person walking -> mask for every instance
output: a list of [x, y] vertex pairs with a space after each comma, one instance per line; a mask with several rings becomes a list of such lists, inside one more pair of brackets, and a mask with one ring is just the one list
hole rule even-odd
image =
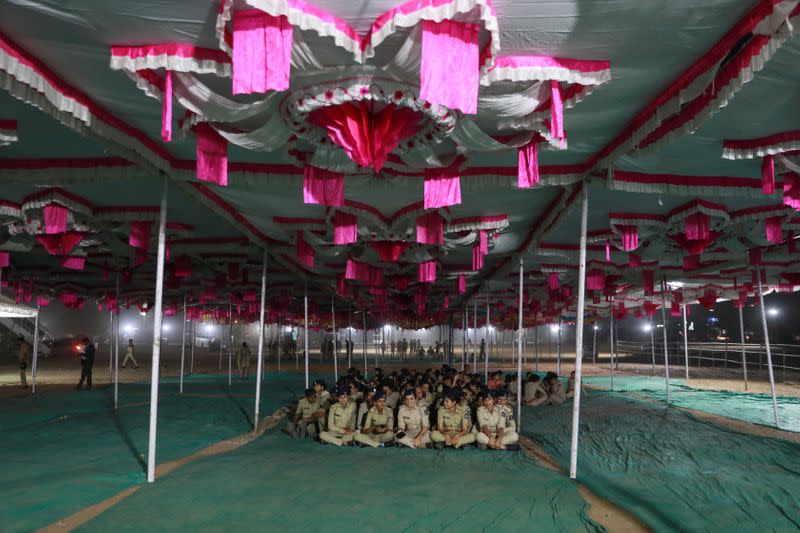
[[92, 368], [94, 363], [95, 353], [95, 346], [87, 336], [83, 341], [83, 348], [81, 354], [81, 361], [82, 369], [80, 381], [76, 387], [76, 390], [81, 390], [85, 381], [86, 385], [86, 390], [90, 390], [92, 387]]
[[122, 364], [122, 368], [125, 368], [129, 360], [134, 365], [134, 369], [138, 369], [138, 364], [134, 356], [134, 344], [133, 339], [129, 339], [126, 354]]
[[26, 374], [26, 369], [27, 369], [30, 357], [30, 348], [28, 344], [22, 336], [18, 336], [18, 359], [20, 371], [20, 380], [22, 388], [27, 388], [28, 386]]

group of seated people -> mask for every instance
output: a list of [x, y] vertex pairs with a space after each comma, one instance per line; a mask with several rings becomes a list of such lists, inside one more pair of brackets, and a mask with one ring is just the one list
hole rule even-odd
[[[569, 376], [566, 391], [563, 384], [555, 372], [549, 372], [542, 378], [535, 373], [529, 372], [526, 378], [523, 389], [523, 404], [528, 405], [535, 406], [547, 404], [554, 405], [562, 404], [568, 399], [573, 398], [575, 393], [575, 373], [573, 370]], [[586, 394], [585, 390], [582, 386], [582, 394]]]
[[[444, 364], [441, 369], [420, 371], [404, 369], [385, 374], [377, 367], [371, 379], [366, 380], [356, 368], [350, 368], [345, 376], [340, 377], [332, 391], [327, 391], [325, 380], [317, 379], [298, 403], [295, 413], [283, 431], [296, 439], [312, 435], [323, 444], [378, 447], [404, 446], [410, 448], [462, 448], [475, 445], [482, 450], [519, 450], [518, 435], [512, 406], [516, 399], [516, 375], [504, 378], [502, 372], [493, 373], [485, 384], [482, 375], [461, 372]], [[541, 390], [547, 397], [557, 393], [558, 386], [539, 385], [531, 390], [535, 402]], [[526, 403], [529, 386], [525, 383]], [[550, 382], [549, 375], [544, 380]], [[546, 403], [542, 401], [531, 405]]]

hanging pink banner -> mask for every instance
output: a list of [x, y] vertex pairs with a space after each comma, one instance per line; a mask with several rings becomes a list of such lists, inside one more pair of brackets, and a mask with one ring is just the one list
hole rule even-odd
[[623, 250], [627, 252], [634, 250], [638, 247], [639, 236], [638, 233], [638, 227], [634, 225], [624, 225], [619, 227], [622, 237]]
[[167, 70], [165, 75], [163, 96], [162, 103], [162, 126], [161, 133], [162, 139], [166, 142], [171, 142], [172, 138], [172, 106], [173, 94], [172, 75], [170, 70]]
[[773, 194], [775, 190], [775, 173], [773, 155], [767, 155], [763, 158], [761, 167], [762, 187], [762, 192], [765, 194]]
[[793, 173], [788, 173], [784, 175], [783, 190], [783, 203], [794, 208], [796, 210], [800, 211], [800, 176]]
[[488, 235], [486, 230], [479, 230], [479, 246], [481, 254], [488, 255]]
[[551, 136], [555, 139], [563, 139], [565, 138], [563, 118], [563, 98], [560, 83], [556, 80], [551, 80]]
[[687, 240], [692, 241], [699, 241], [708, 240], [710, 237], [710, 217], [704, 213], [694, 213], [694, 214], [687, 216], [685, 220], [685, 232]]
[[299, 262], [309, 268], [314, 268], [314, 249], [305, 241], [303, 231], [300, 230], [296, 232], [296, 255]]
[[151, 223], [150, 221], [135, 221], [130, 223], [130, 227], [129, 240], [128, 244], [132, 247], [136, 248], [145, 249], [149, 248], [150, 239]]
[[68, 256], [62, 259], [62, 266], [65, 268], [82, 271], [85, 267], [85, 257]]
[[631, 253], [630, 255], [629, 253], [629, 261], [628, 263], [629, 267], [633, 268], [637, 268], [642, 265], [641, 264], [641, 258], [639, 255]]
[[446, 19], [439, 22], [424, 19], [422, 27], [422, 48], [420, 70], [420, 98], [434, 104], [460, 110], [466, 114], [475, 114], [477, 110], [479, 82], [479, 56], [478, 37], [480, 26], [473, 24], [467, 24]]
[[484, 254], [481, 253], [479, 244], [472, 247], [472, 270], [480, 270], [483, 266], [483, 262]]
[[443, 244], [443, 218], [436, 212], [432, 212], [417, 217], [416, 222], [416, 241], [421, 244], [438, 245]]
[[57, 204], [49, 204], [43, 207], [43, 215], [45, 227], [45, 232], [48, 234], [58, 234], [66, 232], [67, 226], [68, 209], [67, 208]]
[[605, 288], [606, 282], [606, 277], [603, 271], [594, 269], [587, 272], [586, 277], [586, 290], [601, 290]]
[[782, 217], [770, 217], [765, 220], [766, 232], [766, 237], [769, 242], [776, 244], [783, 242], [782, 223]]
[[453, 169], [426, 169], [424, 180], [424, 209], [432, 209], [461, 204], [460, 177], [452, 174]]
[[232, 60], [233, 94], [242, 94], [263, 93], [268, 90], [283, 91], [289, 89], [292, 46], [293, 42], [292, 36], [293, 28], [285, 16], [274, 17], [259, 10], [242, 10], [233, 12], [233, 55]]
[[357, 242], [357, 217], [354, 215], [338, 211], [334, 215], [333, 221], [334, 223], [334, 244], [339, 245], [349, 244]]
[[203, 181], [214, 183], [223, 186], [227, 186], [228, 172], [227, 141], [222, 137], [207, 123], [202, 122], [196, 125], [197, 141], [197, 179]]
[[9, 267], [10, 261], [10, 253], [5, 251], [0, 251], [0, 268], [5, 268]]
[[434, 260], [422, 262], [418, 264], [418, 282], [425, 283], [434, 283], [436, 280], [436, 261]]
[[548, 286], [551, 291], [555, 291], [559, 289], [559, 273], [555, 272], [549, 272], [548, 275]]
[[652, 295], [654, 292], [654, 271], [650, 270], [642, 270], [642, 276], [643, 290], [645, 295]]
[[69, 254], [74, 248], [78, 244], [85, 238], [86, 234], [79, 232], [68, 232], [68, 233], [49, 235], [36, 235], [35, 237], [38, 242], [43, 245], [49, 254], [61, 256]]
[[457, 290], [459, 295], [462, 295], [466, 293], [466, 277], [464, 274], [460, 274], [457, 278]]
[[37, 296], [37, 305], [41, 307], [45, 307], [49, 306], [50, 302], [51, 301], [41, 296]]
[[538, 148], [538, 136], [535, 135], [533, 139], [526, 145], [518, 149], [518, 188], [523, 189], [531, 188], [539, 183]]
[[400, 241], [374, 241], [369, 243], [372, 247], [379, 255], [381, 262], [397, 262], [402, 254], [411, 244]]
[[337, 207], [344, 205], [344, 174], [332, 172], [306, 164], [304, 168], [304, 203], [309, 204], [317, 204]]

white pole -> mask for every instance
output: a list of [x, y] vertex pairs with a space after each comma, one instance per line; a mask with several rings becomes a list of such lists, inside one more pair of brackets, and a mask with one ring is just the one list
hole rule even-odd
[[570, 478], [575, 479], [577, 471], [577, 461], [581, 394], [582, 378], [583, 335], [585, 298], [586, 242], [588, 207], [588, 191], [584, 185], [582, 204], [581, 227], [579, 257], [578, 288], [578, 295], [575, 336], [576, 341], [575, 368], [575, 385], [572, 415], [572, 427], [570, 461]]
[[561, 367], [562, 345], [562, 318], [560, 313], [558, 318], [557, 351], [557, 368], [556, 373], [561, 377]]
[[308, 334], [308, 308], [307, 285], [307, 281], [304, 285], [304, 347], [305, 355], [304, 353], [305, 376], [305, 388], [309, 388], [309, 357]]
[[745, 339], [745, 335], [743, 327], [743, 316], [742, 305], [738, 309], [739, 320], [740, 330], [741, 346], [742, 360], [742, 366], [743, 370], [745, 391], [749, 390], [748, 389], [748, 385], [747, 366], [746, 362]]
[[222, 340], [221, 334], [222, 328], [222, 324], [220, 324], [220, 334], [219, 351], [219, 355], [218, 370], [222, 371], [222, 344], [221, 340]]
[[31, 388], [32, 395], [36, 390], [36, 382], [38, 366], [39, 322], [40, 306], [37, 300], [37, 312], [35, 317], [35, 321], [33, 345], [32, 379], [32, 390]]
[[653, 318], [654, 317], [650, 316], [650, 323], [651, 349], [652, 371], [655, 376], [656, 370], [655, 357], [654, 334], [654, 325]]
[[776, 429], [780, 427], [780, 423], [774, 378], [771, 354], [771, 349], [770, 345], [766, 315], [761, 279], [761, 269], [757, 273], [759, 297], [761, 312], [762, 324], [767, 360], [768, 372], [770, 383]]
[[539, 337], [538, 332], [540, 328], [538, 325], [534, 330], [534, 346], [536, 358], [536, 372], [540, 372], [540, 354]]
[[477, 335], [477, 296], [473, 302], [473, 312], [474, 310], [473, 319], [473, 365], [472, 367], [473, 373], [477, 373], [477, 356], [478, 352]]
[[156, 452], [158, 398], [159, 369], [160, 365], [160, 353], [162, 334], [162, 312], [164, 268], [165, 250], [166, 246], [165, 229], [167, 214], [168, 181], [166, 175], [162, 175], [162, 191], [160, 208], [158, 246], [156, 265], [156, 278], [153, 341], [151, 377], [148, 459], [147, 468], [147, 480], [152, 483], [155, 478]]
[[114, 388], [114, 409], [118, 409], [119, 389], [119, 341], [120, 319], [119, 285], [119, 274], [116, 280], [116, 304], [117, 308], [116, 317], [115, 339], [114, 346], [115, 344], [114, 355], [115, 365]]
[[336, 330], [335, 319], [335, 310], [334, 299], [332, 296], [331, 301], [332, 327], [333, 356], [334, 372], [335, 379], [334, 382], [338, 382], [338, 363], [337, 359], [338, 355], [337, 344]]
[[109, 308], [109, 316], [110, 320], [109, 325], [109, 331], [110, 335], [109, 342], [109, 382], [111, 383], [113, 379], [113, 335], [114, 313]]
[[184, 370], [185, 366], [185, 347], [186, 325], [187, 318], [186, 315], [186, 295], [184, 294], [183, 302], [182, 329], [181, 353], [180, 366], [179, 389], [179, 394], [183, 393]]
[[368, 376], [367, 346], [367, 339], [366, 316], [366, 311], [362, 309], [363, 338], [362, 351], [363, 355], [364, 367], [364, 378], [366, 379]]
[[266, 278], [267, 272], [267, 248], [265, 247], [263, 251], [262, 267], [261, 288], [260, 307], [258, 353], [256, 385], [254, 425], [254, 431], [258, 430], [260, 407], [261, 389], [263, 365], [263, 351], [264, 339], [265, 317]]
[[228, 385], [231, 386], [232, 384], [232, 361], [233, 339], [233, 331], [232, 327], [233, 323], [232, 316], [232, 303], [229, 299], [229, 339], [228, 362]]
[[352, 366], [352, 353], [351, 349], [352, 343], [352, 307], [353, 306], [349, 305], [348, 310], [348, 340], [346, 350], [347, 355], [348, 371]]
[[610, 318], [610, 358], [611, 362], [610, 366], [611, 390], [614, 391], [615, 384], [614, 363], [615, 346], [614, 323], [614, 300], [612, 297], [611, 301]]
[[523, 330], [523, 260], [520, 256], [519, 263], [519, 301], [518, 314], [517, 365], [517, 432], [521, 432], [521, 422], [522, 388], [521, 380], [522, 368], [522, 352]]
[[684, 344], [685, 364], [685, 377], [688, 381], [689, 377], [689, 358], [688, 345], [686, 311], [686, 303], [682, 307], [683, 329]]
[[593, 338], [592, 359], [594, 365], [596, 362], [596, 357], [597, 351], [596, 347], [597, 335], [598, 326], [596, 322], [593, 326]]
[[189, 374], [193, 374], [194, 360], [194, 353], [196, 341], [196, 322], [192, 320], [191, 325], [191, 338], [190, 359]]
[[462, 348], [461, 371], [463, 372], [468, 354], [467, 353], [467, 327], [468, 313], [467, 308], [462, 308]]
[[666, 399], [668, 406], [670, 403], [670, 392], [669, 371], [668, 348], [667, 326], [666, 313], [666, 283], [664, 279], [662, 282], [662, 313], [663, 333], [664, 349], [665, 371]]
[[486, 333], [485, 359], [484, 364], [484, 383], [488, 383], [489, 350], [490, 352], [489, 333], [490, 312], [488, 286], [487, 288], [486, 297], [486, 325], [485, 329]]

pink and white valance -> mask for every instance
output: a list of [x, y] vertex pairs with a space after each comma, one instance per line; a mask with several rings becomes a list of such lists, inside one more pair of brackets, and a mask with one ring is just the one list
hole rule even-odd
[[244, 94], [263, 93], [268, 90], [283, 91], [289, 88], [292, 48], [293, 27], [285, 16], [273, 16], [258, 10], [240, 10], [233, 13], [233, 90], [233, 94]]
[[420, 97], [432, 103], [459, 110], [467, 114], [477, 113], [479, 77], [478, 25], [445, 20], [438, 22], [424, 20], [422, 27], [422, 52], [420, 72]]
[[482, 230], [495, 232], [507, 228], [509, 224], [508, 215], [495, 215], [472, 217], [464, 217], [451, 219], [447, 224], [445, 229], [445, 233], [452, 233], [466, 231], [473, 231]]
[[771, 155], [800, 150], [800, 130], [793, 130], [753, 139], [743, 139], [739, 140], [727, 139], [723, 141], [723, 151], [722, 155], [723, 159], [736, 160], [761, 158]]

